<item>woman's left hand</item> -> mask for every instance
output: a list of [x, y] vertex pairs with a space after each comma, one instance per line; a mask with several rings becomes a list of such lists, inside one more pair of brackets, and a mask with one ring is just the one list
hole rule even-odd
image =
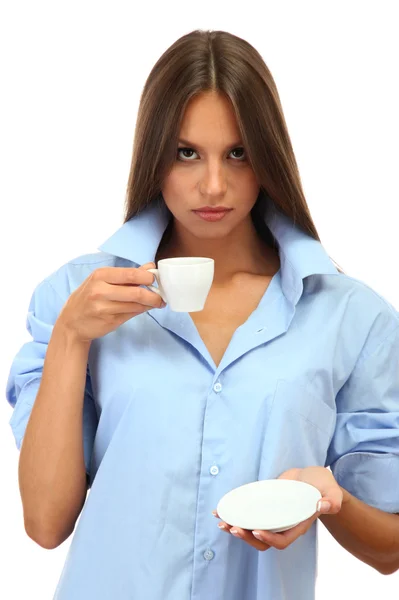
[[[284, 549], [294, 542], [297, 538], [306, 533], [310, 528], [315, 520], [322, 514], [335, 514], [339, 512], [341, 508], [343, 498], [343, 494], [342, 490], [336, 481], [332, 473], [327, 468], [315, 466], [301, 469], [295, 468], [286, 471], [279, 476], [278, 479], [287, 479], [301, 481], [312, 485], [320, 491], [322, 497], [315, 509], [315, 514], [308, 519], [302, 522], [290, 529], [280, 533], [273, 533], [263, 530], [255, 530], [253, 531], [233, 526], [222, 521], [218, 524], [221, 530], [241, 538], [245, 542], [259, 550], [263, 551], [273, 547], [280, 550]], [[215, 510], [213, 513], [215, 517], [220, 518]], [[259, 533], [259, 537], [253, 534]]]

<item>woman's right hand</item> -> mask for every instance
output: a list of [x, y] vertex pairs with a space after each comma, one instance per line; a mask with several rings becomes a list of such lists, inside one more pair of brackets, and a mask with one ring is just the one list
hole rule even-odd
[[102, 267], [94, 270], [70, 296], [64, 305], [58, 317], [56, 323], [66, 328], [80, 342], [90, 342], [94, 339], [101, 337], [116, 329], [126, 321], [142, 313], [154, 308], [162, 308], [164, 304], [161, 296], [155, 292], [138, 286], [143, 285], [151, 285], [154, 281], [154, 274], [147, 272], [148, 268], [155, 268], [155, 264], [151, 262], [136, 268], [112, 267]]

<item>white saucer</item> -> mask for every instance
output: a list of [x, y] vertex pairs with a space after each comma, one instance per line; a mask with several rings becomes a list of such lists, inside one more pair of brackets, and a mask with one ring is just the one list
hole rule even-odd
[[307, 519], [317, 512], [317, 503], [322, 496], [318, 489], [309, 484], [295, 480], [275, 479], [252, 482], [238, 487], [230, 491], [222, 497], [217, 506], [217, 513], [221, 519], [230, 525], [234, 525], [244, 529], [255, 530], [267, 530], [271, 532], [279, 532], [287, 530]]

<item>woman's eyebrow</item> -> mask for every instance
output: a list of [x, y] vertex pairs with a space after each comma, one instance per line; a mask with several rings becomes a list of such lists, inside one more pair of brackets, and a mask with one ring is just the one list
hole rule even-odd
[[[197, 148], [201, 150], [204, 150], [204, 148], [198, 144], [189, 141], [189, 140], [179, 138], [178, 143], [182, 143], [187, 145], [188, 146], [193, 148]], [[242, 145], [242, 142], [243, 141], [239, 140], [225, 147], [226, 150], [237, 146]]]

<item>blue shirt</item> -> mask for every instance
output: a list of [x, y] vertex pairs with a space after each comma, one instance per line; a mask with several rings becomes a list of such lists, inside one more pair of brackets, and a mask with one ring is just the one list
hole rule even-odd
[[[220, 531], [212, 513], [221, 497], [231, 489], [253, 481], [277, 477], [291, 467], [329, 466], [340, 485], [368, 504], [388, 512], [399, 512], [399, 315], [392, 305], [363, 282], [338, 272], [321, 244], [295, 227], [290, 220], [269, 203], [266, 221], [277, 242], [281, 265], [254, 312], [236, 331], [220, 363], [216, 366], [188, 313], [174, 313], [168, 308], [151, 310], [127, 321], [116, 330], [91, 342], [84, 402], [83, 435], [85, 463], [91, 487], [75, 529], [54, 598], [58, 600], [265, 600], [313, 600], [317, 571], [317, 523], [285, 550], [270, 549], [262, 553], [235, 537]], [[78, 256], [48, 276], [33, 291], [26, 323], [33, 340], [24, 344], [13, 360], [7, 384], [7, 400], [14, 409], [9, 421], [19, 449], [40, 382], [44, 359], [53, 324], [70, 293], [96, 269], [103, 266], [136, 267], [153, 260], [168, 220], [166, 210], [155, 204], [126, 223], [99, 247], [100, 252]]]

